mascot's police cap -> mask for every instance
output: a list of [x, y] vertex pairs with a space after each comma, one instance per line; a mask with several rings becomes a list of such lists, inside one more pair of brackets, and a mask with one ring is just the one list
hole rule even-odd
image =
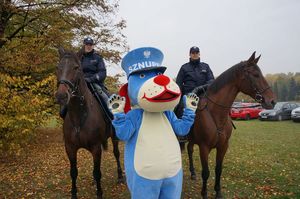
[[131, 74], [132, 74], [143, 71], [152, 70], [157, 70], [162, 72], [163, 73], [166, 69], [166, 67], [161, 66], [161, 64], [163, 60], [163, 53], [158, 49], [151, 47], [141, 47], [143, 48], [138, 48], [128, 52], [122, 60], [121, 66], [126, 73], [128, 78]]

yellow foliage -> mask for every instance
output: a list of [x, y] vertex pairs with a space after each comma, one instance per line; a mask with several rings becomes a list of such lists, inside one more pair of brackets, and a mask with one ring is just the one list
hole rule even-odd
[[19, 153], [21, 145], [26, 144], [33, 135], [36, 128], [42, 125], [47, 121], [48, 117], [52, 115], [54, 104], [53, 95], [55, 87], [56, 78], [53, 74], [40, 81], [35, 82], [30, 76], [26, 76], [22, 77], [18, 76], [11, 76], [1, 73], [0, 74], [1, 81], [0, 84], [0, 111], [1, 115], [0, 120], [0, 151], [9, 151], [15, 153]]

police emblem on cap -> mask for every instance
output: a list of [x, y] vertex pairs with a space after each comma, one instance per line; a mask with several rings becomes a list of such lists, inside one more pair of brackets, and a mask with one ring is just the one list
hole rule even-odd
[[144, 56], [145, 58], [149, 58], [151, 54], [152, 53], [148, 50], [144, 51]]

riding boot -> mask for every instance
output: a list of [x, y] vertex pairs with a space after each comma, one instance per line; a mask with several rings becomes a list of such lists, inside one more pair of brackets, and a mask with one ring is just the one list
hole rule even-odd
[[59, 114], [62, 119], [64, 119], [67, 113], [67, 105], [63, 105], [59, 107], [61, 108], [60, 109]]
[[106, 113], [107, 113], [109, 118], [111, 119], [109, 120], [113, 120], [113, 115], [109, 109], [108, 107], [108, 103], [107, 105], [109, 97], [108, 98], [108, 93], [107, 89], [105, 93], [105, 89], [100, 86], [97, 84], [93, 84], [96, 90], [97, 94], [102, 102], [105, 102], [103, 103], [102, 103], [104, 107], [102, 108], [104, 108]]

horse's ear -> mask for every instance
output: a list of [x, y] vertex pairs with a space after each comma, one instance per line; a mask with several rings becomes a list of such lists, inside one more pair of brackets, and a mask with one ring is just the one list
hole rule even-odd
[[255, 55], [256, 51], [255, 50], [251, 56], [247, 61], [249, 64], [253, 63], [255, 59]]
[[130, 101], [128, 94], [128, 83], [125, 84], [121, 87], [119, 91], [119, 95], [126, 98], [126, 104], [125, 102], [124, 112], [126, 113], [131, 110]]
[[61, 46], [59, 46], [58, 49], [59, 55], [61, 59], [65, 53], [65, 51], [63, 47]]
[[84, 46], [82, 46], [82, 48], [76, 53], [78, 58], [79, 58], [80, 61], [84, 53]]
[[256, 60], [252, 61], [256, 64], [257, 64], [261, 56], [260, 54], [257, 58], [254, 59]]

